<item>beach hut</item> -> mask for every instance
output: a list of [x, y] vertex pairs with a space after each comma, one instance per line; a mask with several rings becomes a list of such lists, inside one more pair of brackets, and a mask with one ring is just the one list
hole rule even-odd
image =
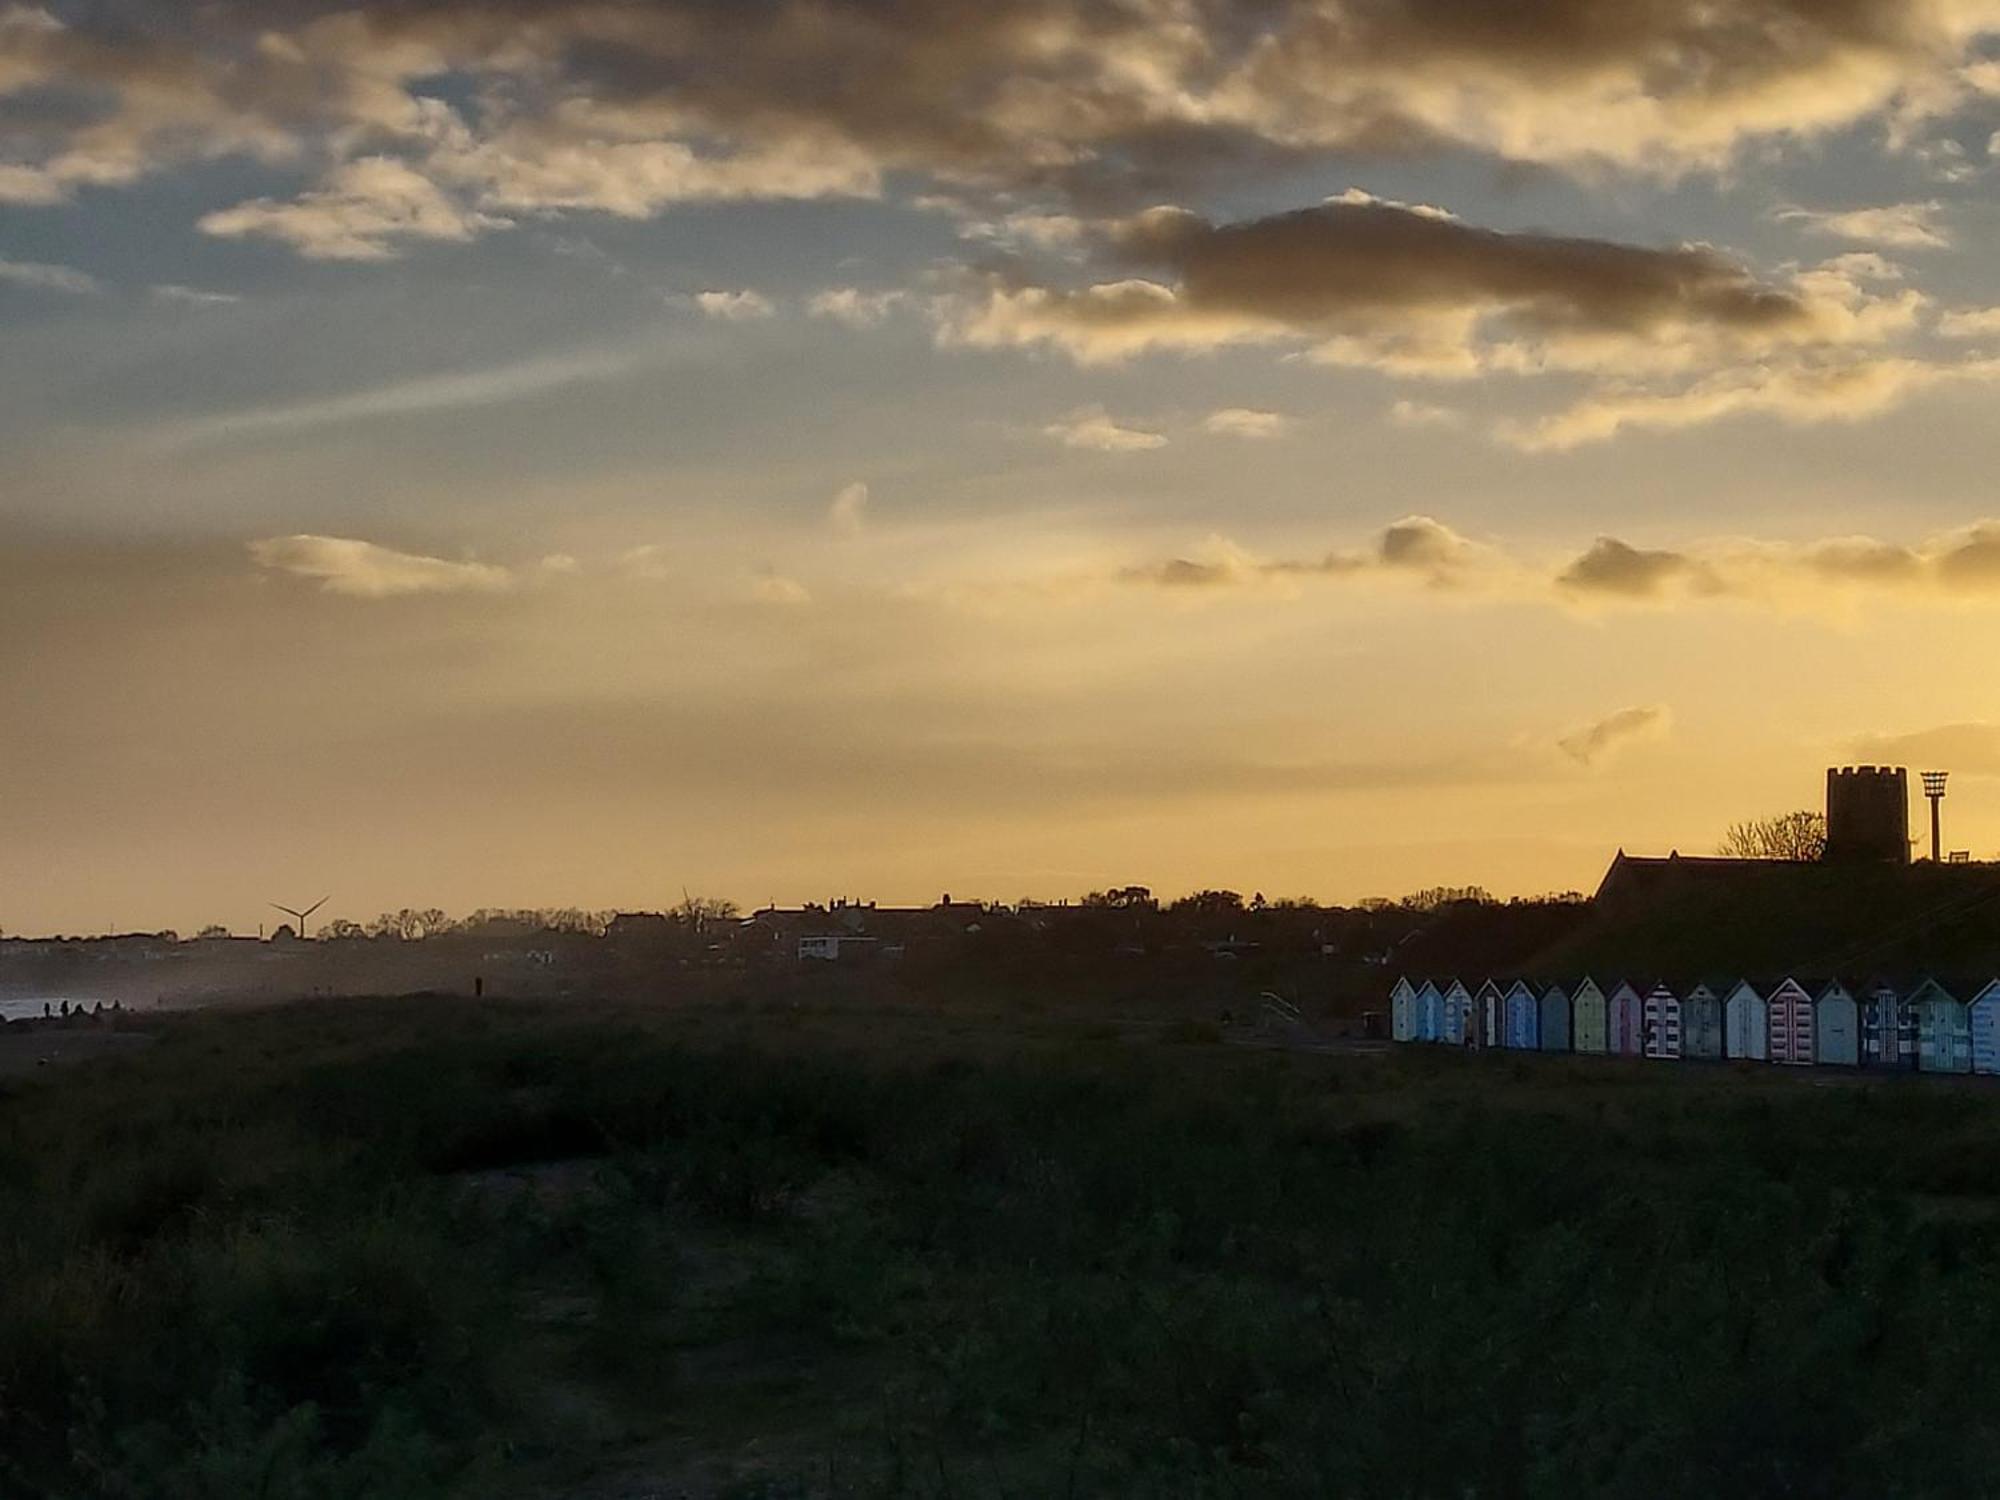
[[1855, 1067], [1860, 1062], [1860, 1036], [1859, 1009], [1852, 995], [1836, 980], [1822, 988], [1814, 1004], [1814, 1061], [1820, 1065]]
[[1630, 983], [1621, 983], [1611, 993], [1608, 1003], [1608, 1050], [1615, 1055], [1638, 1056], [1643, 1054], [1644, 1034], [1644, 999]]
[[1813, 1026], [1814, 1010], [1811, 994], [1794, 980], [1787, 978], [1774, 988], [1766, 999], [1767, 1051], [1769, 1060], [1778, 1064], [1810, 1066], [1815, 1057]]
[[1506, 993], [1506, 1028], [1504, 1044], [1508, 1049], [1537, 1050], [1539, 1034], [1539, 1001], [1530, 987], [1524, 982], [1517, 981]]
[[1682, 1057], [1699, 1059], [1720, 1059], [1724, 1054], [1724, 1029], [1722, 1000], [1715, 990], [1705, 984], [1698, 984], [1682, 998], [1681, 1011]]
[[1462, 982], [1454, 979], [1444, 992], [1442, 1006], [1441, 1042], [1454, 1046], [1465, 1046], [1471, 1033], [1472, 1013], [1472, 995]]
[[1915, 1069], [1918, 1057], [1918, 1027], [1915, 1007], [1894, 988], [1886, 984], [1878, 984], [1870, 990], [1867, 1002], [1861, 1008], [1862, 1059], [1865, 1066], [1894, 1070]]
[[1406, 978], [1398, 978], [1390, 994], [1391, 1040], [1397, 1042], [1407, 1042], [1413, 1039], [1415, 1032], [1414, 1021], [1415, 989]]
[[1917, 1016], [1919, 1068], [1923, 1072], [1964, 1073], [1972, 1072], [1972, 1045], [1966, 1006], [1933, 980], [1925, 980], [1909, 998]]
[[1982, 1074], [2000, 1074], [2000, 980], [1995, 980], [1979, 991], [1967, 1007], [1971, 1038], [1973, 1071]]
[[1651, 1059], [1677, 1060], [1682, 1056], [1683, 1038], [1682, 1004], [1680, 1000], [1669, 987], [1662, 983], [1656, 985], [1645, 998], [1643, 1006], [1643, 1035], [1644, 1055]]
[[1505, 1023], [1505, 990], [1494, 981], [1489, 979], [1482, 983], [1474, 999], [1476, 1045], [1483, 1049], [1497, 1049], [1504, 1045]]
[[1542, 994], [1539, 1005], [1539, 1049], [1546, 1052], [1568, 1052], [1571, 1048], [1571, 1010], [1569, 998], [1560, 985], [1551, 985]]
[[1724, 1005], [1725, 1055], [1733, 1059], [1768, 1060], [1767, 1004], [1755, 987], [1746, 980], [1738, 983], [1731, 991]]
[[1590, 978], [1586, 976], [1571, 994], [1572, 1029], [1571, 1034], [1572, 1049], [1577, 1053], [1602, 1054], [1608, 1050], [1608, 1004], [1605, 996]]
[[1415, 1040], [1419, 1042], [1434, 1043], [1440, 1039], [1442, 1026], [1442, 993], [1435, 983], [1427, 980], [1418, 990], [1415, 1005]]

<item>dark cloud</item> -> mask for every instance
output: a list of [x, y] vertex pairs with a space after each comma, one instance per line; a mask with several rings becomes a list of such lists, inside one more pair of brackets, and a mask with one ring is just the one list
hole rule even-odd
[[[7, 120], [11, 165], [0, 189], [18, 199], [59, 196], [87, 183], [124, 181], [167, 160], [242, 150], [270, 157], [399, 146], [480, 207], [675, 202], [689, 185], [660, 182], [661, 158], [615, 147], [676, 145], [713, 168], [741, 157], [740, 191], [785, 197], [784, 172], [766, 156], [829, 150], [954, 189], [1057, 193], [1094, 205], [1184, 196], [1193, 181], [1293, 165], [1325, 154], [1469, 148], [1519, 162], [1721, 163], [1743, 139], [1830, 130], [1919, 98], [1946, 98], [1953, 69], [1993, 27], [1989, 17], [1935, 0], [1656, 0], [1615, 6], [1595, 0], [371, 0], [210, 0], [196, 7], [105, 0], [91, 5], [0, 12], [0, 95], [15, 95]], [[456, 111], [415, 98], [423, 81], [450, 74], [472, 82]]]
[[1588, 550], [1563, 569], [1556, 580], [1559, 587], [1584, 594], [1598, 594], [1639, 599], [1658, 597], [1671, 584], [1709, 578], [1708, 566], [1685, 554], [1676, 551], [1639, 549], [1607, 535], [1596, 540]]
[[966, 294], [946, 331], [973, 345], [1052, 344], [1083, 360], [1113, 359], [1151, 347], [1203, 349], [1244, 341], [1295, 340], [1313, 344], [1315, 358], [1408, 374], [1465, 375], [1483, 368], [1661, 368], [1711, 355], [1756, 355], [1780, 348], [1871, 341], [1898, 325], [1881, 311], [1907, 310], [1833, 269], [1809, 273], [1784, 286], [1761, 280], [1745, 264], [1706, 246], [1647, 247], [1593, 238], [1495, 230], [1467, 223], [1437, 209], [1390, 202], [1352, 191], [1318, 206], [1222, 224], [1179, 208], [1158, 208], [1101, 229], [1095, 241], [1100, 271], [1125, 274], [1084, 285], [1037, 285], [1017, 269]]
[[1741, 264], [1705, 247], [1651, 249], [1597, 239], [1487, 230], [1439, 213], [1378, 200], [1354, 198], [1239, 223], [1216, 224], [1189, 212], [1165, 209], [1142, 216], [1116, 237], [1117, 252], [1135, 265], [1167, 268], [1178, 296], [1190, 310], [1242, 313], [1306, 328], [1335, 327], [1356, 311], [1502, 309], [1529, 326], [1645, 334], [1670, 324], [1703, 323], [1758, 332], [1796, 327], [1810, 314], [1799, 296], [1760, 284]]

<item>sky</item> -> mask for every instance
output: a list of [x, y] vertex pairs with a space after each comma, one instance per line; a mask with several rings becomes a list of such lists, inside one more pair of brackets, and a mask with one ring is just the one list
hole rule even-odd
[[0, 3], [0, 931], [256, 927], [272, 900], [357, 917], [407, 905], [659, 908], [687, 889], [740, 902], [1060, 898], [1128, 882], [1339, 901], [1475, 882], [1503, 895], [1593, 888], [1612, 852], [1711, 852], [1731, 821], [1818, 803], [1830, 763], [1949, 767], [1946, 844], [2000, 855], [2000, 404], [2000, 0], [209, 0]]

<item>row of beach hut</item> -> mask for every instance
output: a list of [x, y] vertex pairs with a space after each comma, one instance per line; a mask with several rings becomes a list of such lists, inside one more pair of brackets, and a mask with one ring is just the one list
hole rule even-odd
[[1624, 982], [1606, 991], [1587, 978], [1571, 987], [1487, 980], [1474, 991], [1461, 982], [1399, 979], [1390, 994], [1392, 1040], [1480, 1048], [1676, 1059], [1744, 1059], [1782, 1064], [1909, 1069], [1928, 1072], [2000, 1074], [2000, 980], [1992, 981], [1965, 1003], [1928, 978], [1908, 991], [1880, 983], [1855, 992], [1835, 980], [1814, 991], [1789, 978], [1763, 989], [1747, 980], [1724, 986], [1677, 989], [1661, 983], [1646, 991]]

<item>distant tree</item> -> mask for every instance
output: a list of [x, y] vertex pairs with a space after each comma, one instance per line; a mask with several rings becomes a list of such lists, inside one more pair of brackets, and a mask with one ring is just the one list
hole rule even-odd
[[1219, 915], [1239, 913], [1244, 910], [1244, 902], [1240, 894], [1234, 891], [1209, 889], [1192, 893], [1173, 902], [1171, 910], [1177, 913], [1190, 913], [1202, 915]]
[[671, 915], [689, 930], [698, 933], [721, 924], [734, 921], [739, 916], [739, 909], [733, 901], [684, 893], [683, 898], [672, 910]]
[[335, 918], [327, 921], [321, 925], [320, 931], [322, 938], [330, 940], [351, 940], [366, 936], [366, 930], [358, 922], [344, 918]]
[[231, 936], [228, 927], [217, 924], [211, 924], [201, 928], [196, 935], [197, 940], [225, 939]]
[[1771, 817], [1735, 823], [1727, 831], [1717, 851], [1724, 857], [1801, 862], [1817, 861], [1824, 856], [1827, 839], [1827, 825], [1823, 815], [1809, 810], [1799, 810]]
[[1476, 885], [1464, 887], [1450, 887], [1442, 886], [1426, 888], [1404, 896], [1398, 904], [1409, 910], [1423, 912], [1434, 911], [1446, 906], [1464, 903], [1471, 903], [1483, 905], [1494, 904], [1494, 899], [1490, 892]]
[[1130, 885], [1102, 891], [1091, 891], [1083, 897], [1082, 904], [1089, 907], [1102, 907], [1123, 910], [1156, 910], [1158, 903], [1149, 887], [1141, 885]]

